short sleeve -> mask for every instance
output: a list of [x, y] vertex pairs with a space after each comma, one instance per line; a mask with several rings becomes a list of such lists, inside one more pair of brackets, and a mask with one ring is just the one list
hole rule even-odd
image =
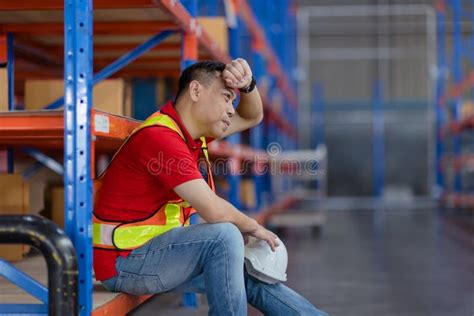
[[197, 163], [185, 142], [176, 132], [164, 127], [155, 126], [146, 128], [139, 132], [133, 137], [137, 137], [133, 145], [139, 154], [138, 161], [141, 169], [154, 179], [154, 180], [162, 189], [171, 190], [175, 187], [183, 183], [196, 179], [202, 179], [202, 176], [197, 167]]

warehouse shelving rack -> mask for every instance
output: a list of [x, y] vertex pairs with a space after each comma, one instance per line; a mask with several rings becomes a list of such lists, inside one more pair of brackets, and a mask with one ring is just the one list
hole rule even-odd
[[[197, 12], [197, 1], [155, 0], [94, 0], [94, 7], [91, 0], [70, 0], [16, 1], [0, 0], [0, 61], [8, 64], [9, 92], [9, 112], [0, 113], [0, 145], [15, 148], [27, 146], [46, 151], [64, 148], [65, 222], [65, 231], [75, 246], [79, 268], [78, 305], [80, 315], [104, 315], [110, 313], [125, 313], [150, 297], [137, 297], [121, 294], [109, 302], [94, 310], [93, 298], [91, 219], [92, 209], [92, 180], [95, 175], [95, 155], [97, 151], [113, 152], [139, 122], [130, 118], [115, 115], [92, 109], [92, 85], [110, 76], [142, 76], [179, 75], [179, 70], [196, 61], [200, 53], [221, 61], [229, 61], [230, 57], [221, 50], [195, 19]], [[252, 131], [251, 144], [254, 148], [239, 144], [239, 139], [213, 142], [210, 151], [215, 156], [232, 157], [237, 161], [265, 156], [263, 137], [268, 141], [281, 140], [289, 146], [294, 146], [296, 137], [294, 112], [297, 107], [294, 83], [286, 77], [285, 69], [294, 65], [291, 61], [295, 54], [283, 56], [284, 41], [277, 47], [280, 57], [274, 51], [275, 44], [269, 42], [265, 31], [271, 22], [268, 18], [261, 24], [255, 15], [265, 5], [275, 8], [276, 4], [252, 3], [254, 11], [245, 0], [225, 1], [241, 24], [245, 26], [250, 34], [254, 75], [261, 79], [267, 73], [272, 83], [268, 93], [263, 95], [266, 117], [265, 130], [262, 125]], [[42, 78], [59, 77], [60, 58], [64, 58], [65, 98], [51, 104], [49, 108], [54, 109], [64, 104], [64, 110], [15, 111], [14, 96], [14, 78]], [[130, 43], [107, 42], [104, 37], [121, 35], [136, 36], [139, 41], [146, 35], [155, 35], [151, 39], [118, 59], [110, 58], [93, 58], [93, 50], [107, 52], [128, 50], [134, 46]], [[260, 197], [264, 181], [260, 178], [256, 186], [259, 207], [265, 207], [266, 212], [261, 212], [261, 218], [266, 218], [277, 208], [286, 206], [294, 200], [290, 196], [271, 206], [265, 206]], [[272, 93], [282, 92], [284, 100], [281, 114], [272, 107]], [[230, 30], [230, 53], [235, 55], [239, 51], [231, 49], [238, 39], [238, 29]], [[154, 47], [164, 40], [163, 48], [172, 52], [170, 57], [144, 53], [154, 51], [160, 52], [160, 47]], [[14, 64], [13, 47], [21, 47], [27, 54], [16, 59]], [[51, 38], [64, 33], [64, 57], [61, 52], [62, 41], [56, 41]], [[239, 177], [234, 179], [233, 196], [237, 199]], [[132, 14], [140, 11], [150, 18], [141, 21]], [[30, 313], [40, 312], [37, 306], [31, 306]], [[288, 1], [282, 1], [280, 9], [292, 4]], [[94, 75], [94, 66], [105, 67]], [[150, 69], [152, 63], [160, 64], [160, 68]], [[94, 44], [92, 33], [96, 38], [103, 37]], [[131, 62], [143, 55], [135, 64]], [[111, 20], [111, 11], [116, 15]], [[9, 159], [10, 167], [13, 160]]]
[[[438, 0], [436, 4], [437, 22], [437, 51], [438, 59], [436, 93], [436, 127], [437, 133], [436, 156], [436, 192], [442, 204], [451, 207], [465, 207], [472, 208], [474, 204], [474, 196], [463, 182], [463, 169], [472, 163], [472, 154], [468, 153], [470, 149], [464, 148], [462, 137], [467, 132], [472, 132], [474, 117], [474, 112], [466, 116], [462, 114], [463, 96], [469, 92], [469, 100], [473, 100], [474, 73], [471, 69], [465, 75], [463, 65], [466, 60], [472, 69], [474, 65], [474, 1], [470, 1], [471, 11], [463, 10], [464, 1], [459, 0]], [[448, 13], [452, 20], [451, 47], [451, 64], [447, 58], [447, 33], [446, 29]], [[471, 22], [470, 38], [463, 39], [462, 28], [462, 18], [468, 15]], [[446, 148], [451, 144], [453, 150], [449, 153]], [[451, 85], [447, 80], [451, 75]], [[452, 179], [448, 182], [450, 174]]]

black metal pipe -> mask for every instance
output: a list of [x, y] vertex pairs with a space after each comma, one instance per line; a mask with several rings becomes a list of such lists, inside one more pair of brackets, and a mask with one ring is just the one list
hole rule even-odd
[[77, 303], [78, 299], [77, 290], [77, 284], [78, 274], [76, 253], [72, 243], [65, 233], [52, 222], [40, 216], [32, 215], [2, 215], [0, 218], [0, 243], [5, 244], [17, 243], [28, 244], [40, 250], [46, 259], [48, 270], [48, 293], [49, 315], [61, 316], [66, 315], [78, 315]]

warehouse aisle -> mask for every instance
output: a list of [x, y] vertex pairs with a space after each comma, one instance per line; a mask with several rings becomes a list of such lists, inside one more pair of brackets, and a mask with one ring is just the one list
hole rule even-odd
[[[320, 237], [313, 237], [310, 230], [287, 230], [283, 236], [290, 255], [288, 272], [289, 278], [288, 285], [300, 292], [319, 307], [333, 315], [401, 315], [405, 316], [436, 315], [474, 316], [474, 240], [472, 236], [473, 226], [462, 225], [449, 217], [439, 216], [430, 209], [416, 210], [377, 210], [330, 211], [327, 215], [327, 222]], [[204, 305], [197, 311], [190, 312], [178, 307], [181, 297], [173, 294], [157, 297], [131, 315], [207, 315], [207, 310]]]

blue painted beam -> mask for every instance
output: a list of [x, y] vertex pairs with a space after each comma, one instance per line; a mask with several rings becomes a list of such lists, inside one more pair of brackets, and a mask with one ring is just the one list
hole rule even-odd
[[41, 304], [0, 304], [0, 315], [23, 316], [43, 316], [48, 315], [48, 306]]
[[[134, 49], [128, 53], [119, 58], [101, 70], [96, 74], [92, 80], [92, 84], [95, 85], [101, 81], [109, 77], [123, 68], [150, 50], [161, 42], [165, 39], [170, 35], [174, 33], [174, 31], [163, 31], [138, 46]], [[55, 109], [61, 107], [64, 103], [64, 95], [44, 108], [47, 109]]]
[[[47, 310], [48, 298], [48, 292], [47, 288], [37, 281], [18, 269], [13, 265], [6, 261], [0, 258], [0, 275], [20, 288], [40, 301], [45, 304]], [[0, 312], [2, 311], [0, 308]]]
[[[29, 155], [35, 159], [40, 163], [56, 173], [60, 175], [64, 175], [64, 170], [63, 165], [59, 163], [54, 159], [44, 154], [37, 150], [29, 148], [25, 149], [23, 149], [24, 152]], [[28, 169], [26, 169], [27, 173], [31, 173], [32, 170]]]
[[445, 116], [443, 104], [440, 103], [445, 90], [446, 70], [447, 70], [446, 63], [446, 23], [445, 12], [437, 11], [436, 13], [437, 21], [436, 25], [437, 39], [437, 68], [436, 91], [435, 109], [436, 117], [436, 152], [435, 163], [436, 183], [434, 192], [435, 197], [439, 198], [442, 192], [446, 191], [445, 182], [442, 165], [442, 161], [445, 151], [442, 135], [442, 130], [445, 124]]
[[115, 61], [100, 71], [94, 76], [93, 81], [93, 85], [95, 85], [101, 81], [109, 77], [129, 64], [156, 46], [176, 31], [164, 31], [154, 36], [128, 53], [119, 58]]

